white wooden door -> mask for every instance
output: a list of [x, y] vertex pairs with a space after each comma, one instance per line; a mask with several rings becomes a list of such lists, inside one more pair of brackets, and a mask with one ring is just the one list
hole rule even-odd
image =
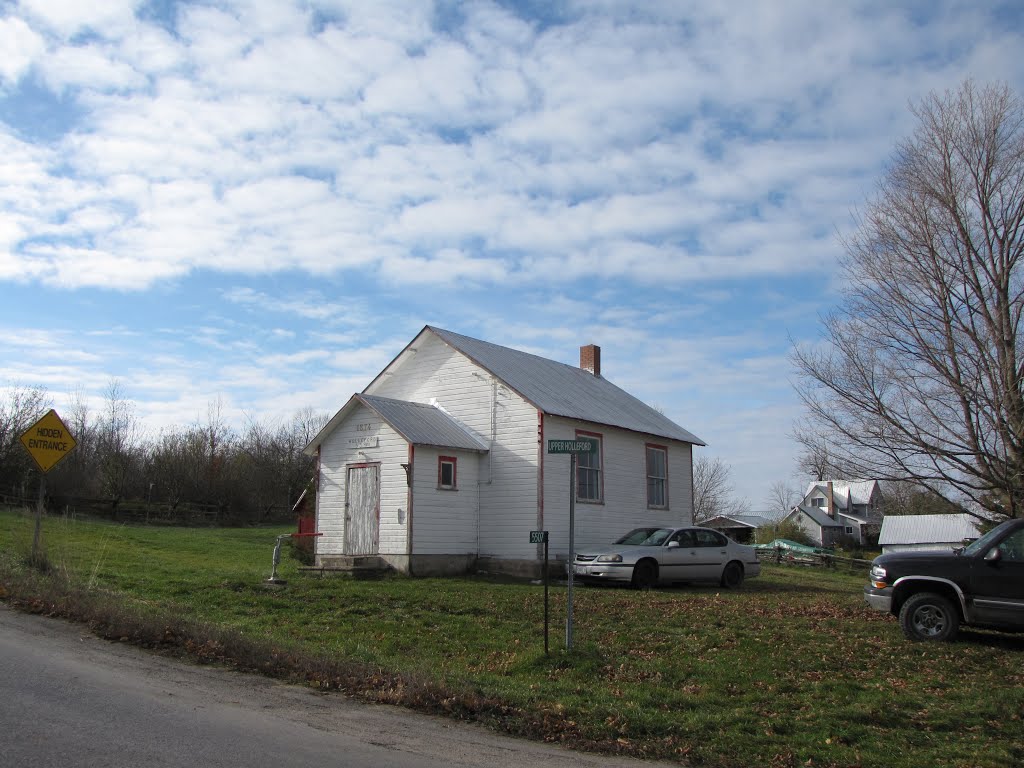
[[378, 553], [379, 504], [379, 467], [375, 465], [361, 465], [348, 467], [346, 489], [345, 555], [370, 555]]

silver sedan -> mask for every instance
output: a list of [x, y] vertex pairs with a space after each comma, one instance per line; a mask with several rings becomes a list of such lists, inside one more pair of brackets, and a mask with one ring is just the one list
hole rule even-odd
[[712, 582], [728, 588], [738, 588], [745, 579], [759, 575], [760, 567], [754, 547], [740, 544], [712, 529], [689, 526], [678, 528], [658, 528], [640, 543], [633, 545], [616, 544], [576, 553], [573, 564], [575, 578], [592, 583], [610, 582], [627, 583], [642, 589], [658, 584], [681, 582]]

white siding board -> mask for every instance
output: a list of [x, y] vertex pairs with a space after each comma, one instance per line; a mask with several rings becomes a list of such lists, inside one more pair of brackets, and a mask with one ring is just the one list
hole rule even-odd
[[[317, 541], [317, 555], [344, 555], [345, 527], [345, 488], [348, 466], [355, 464], [380, 464], [380, 500], [378, 549], [381, 554], [405, 554], [407, 544], [406, 531], [407, 484], [402, 464], [408, 461], [408, 446], [405, 440], [371, 410], [360, 404], [345, 422], [330, 434], [321, 447], [320, 464], [320, 485], [317, 504], [317, 529], [325, 534]], [[373, 447], [358, 447], [349, 441], [376, 437], [377, 445]]]
[[538, 417], [536, 409], [517, 395], [506, 390], [504, 398], [499, 394], [495, 423], [497, 441], [492, 447], [490, 459], [490, 481], [485, 477], [481, 489], [481, 555], [517, 559], [534, 559], [537, 554], [537, 546], [529, 544], [529, 531], [536, 529], [538, 518], [538, 440], [537, 429]]
[[[423, 445], [415, 446], [413, 478], [413, 555], [472, 554], [510, 560], [537, 559], [540, 548], [529, 543], [528, 532], [539, 527], [538, 489], [539, 461], [543, 461], [544, 527], [551, 532], [551, 555], [565, 558], [568, 548], [569, 457], [541, 453], [537, 408], [433, 334], [427, 334], [402, 354], [401, 363], [373, 381], [364, 394], [437, 405], [491, 446], [488, 455]], [[577, 504], [576, 544], [608, 542], [637, 524], [674, 525], [689, 521], [692, 510], [692, 444], [549, 415], [544, 420], [543, 440], [574, 438], [577, 428], [603, 435], [604, 504]], [[343, 554], [344, 538], [345, 469], [351, 463], [379, 463], [381, 472], [380, 553], [402, 555], [408, 551], [407, 486], [402, 464], [409, 460], [406, 441], [362, 404], [326, 438], [321, 448], [321, 482], [318, 497], [318, 529], [325, 534], [317, 543], [318, 554]], [[646, 508], [646, 444], [652, 443], [668, 448], [669, 507], [666, 511]], [[437, 456], [454, 454], [458, 459], [458, 492], [437, 489]], [[350, 439], [377, 435], [376, 448], [352, 448]]]
[[932, 543], [910, 544], [886, 544], [881, 546], [882, 553], [887, 554], [893, 552], [920, 551], [950, 551], [964, 546], [963, 542], [949, 543], [942, 543], [934, 542]]
[[[549, 417], [545, 421], [544, 439], [574, 439], [577, 429], [601, 435], [603, 445], [604, 503], [575, 503], [575, 540], [577, 547], [610, 542], [632, 528], [641, 525], [675, 526], [689, 523], [692, 515], [691, 474], [692, 450], [691, 444], [656, 438], [606, 426]], [[544, 459], [545, 526], [550, 532], [549, 546], [552, 556], [567, 557], [568, 549], [569, 474], [570, 460], [568, 455], [546, 455]], [[668, 449], [669, 509], [648, 509], [646, 495], [646, 447], [649, 442]]]
[[[537, 520], [537, 413], [535, 408], [463, 355], [432, 335], [424, 337], [412, 356], [402, 364], [394, 375], [384, 376], [367, 389], [367, 394], [426, 403], [435, 402], [453, 417], [483, 437], [491, 445], [491, 452], [479, 460], [479, 500], [481, 520], [478, 555], [516, 559], [536, 557], [536, 547], [528, 543], [528, 532], [535, 528]], [[422, 532], [422, 520], [417, 516], [413, 531], [417, 545]], [[419, 498], [414, 495], [414, 516], [419, 508]]]
[[[420, 446], [416, 448], [414, 464], [413, 525], [413, 555], [475, 554], [478, 550], [479, 454]], [[437, 488], [438, 474], [438, 461], [441, 456], [453, 456], [456, 460], [456, 490], [441, 489]]]

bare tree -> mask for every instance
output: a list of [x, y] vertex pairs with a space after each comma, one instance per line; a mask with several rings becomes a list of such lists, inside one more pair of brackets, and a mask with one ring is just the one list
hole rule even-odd
[[324, 412], [320, 412], [308, 405], [294, 412], [292, 419], [292, 429], [299, 444], [299, 450], [305, 448], [330, 420], [330, 415]]
[[126, 398], [119, 380], [112, 380], [106, 389], [104, 408], [101, 414], [97, 435], [97, 459], [102, 492], [109, 496], [116, 511], [118, 505], [131, 491], [130, 483], [137, 478], [138, 452], [142, 429], [134, 413], [134, 403]]
[[709, 457], [701, 456], [693, 460], [693, 489], [694, 511], [693, 522], [700, 523], [720, 515], [743, 513], [747, 505], [745, 501], [735, 500], [731, 476], [731, 468], [719, 457]]
[[821, 433], [819, 424], [805, 418], [796, 420], [791, 435], [803, 448], [797, 458], [797, 465], [802, 473], [816, 481], [857, 476], [856, 471], [851, 472], [839, 456], [828, 435]]
[[882, 479], [909, 479], [928, 490], [974, 503], [1001, 516], [1024, 516], [1024, 337], [1021, 333], [1024, 293], [1020, 262], [1024, 252], [1024, 103], [1006, 86], [977, 87], [969, 81], [952, 93], [930, 95], [912, 108], [919, 124], [913, 136], [898, 144], [890, 167], [846, 246], [844, 299], [839, 310], [825, 319], [825, 347], [797, 347], [792, 355], [800, 378], [797, 388], [816, 430], [860, 476]]
[[20, 384], [12, 384], [0, 391], [0, 493], [10, 493], [24, 497], [28, 494], [27, 486], [35, 465], [20, 443], [20, 437], [33, 423], [46, 413], [51, 401], [48, 392], [43, 388]]
[[887, 481], [882, 484], [882, 494], [885, 501], [885, 515], [911, 515], [948, 514], [961, 512], [960, 508], [944, 497], [914, 483], [906, 481]]
[[289, 434], [285, 436], [287, 472], [287, 493], [290, 506], [296, 502], [303, 491], [311, 483], [317, 462], [303, 453], [305, 448], [330, 420], [330, 414], [318, 411], [308, 406], [294, 412]]
[[97, 432], [85, 394], [80, 390], [72, 393], [63, 419], [76, 443], [76, 447], [51, 475], [54, 481], [51, 486], [55, 492], [67, 495], [74, 494], [90, 496], [99, 494], [99, 474], [96, 470]]
[[791, 483], [781, 480], [771, 484], [768, 497], [765, 502], [775, 521], [780, 520], [787, 515], [801, 500], [800, 490]]

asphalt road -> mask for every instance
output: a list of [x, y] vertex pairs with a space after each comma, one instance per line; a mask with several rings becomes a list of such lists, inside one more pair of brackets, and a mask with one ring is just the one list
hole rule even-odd
[[84, 627], [56, 619], [20, 614], [0, 604], [0, 766], [103, 768], [178, 766], [193, 768], [287, 768], [293, 766], [364, 768], [386, 766], [428, 768], [472, 766], [491, 768], [651, 767], [651, 763], [580, 754], [556, 747], [496, 735], [485, 728], [453, 722], [392, 707], [360, 703], [337, 693], [321, 693], [261, 677], [179, 662], [95, 637]]

